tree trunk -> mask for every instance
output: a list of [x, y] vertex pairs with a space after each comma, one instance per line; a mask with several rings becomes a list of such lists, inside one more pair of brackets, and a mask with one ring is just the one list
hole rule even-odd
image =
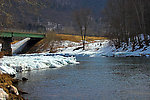
[[139, 36], [137, 36], [139, 46], [141, 46], [138, 48], [142, 48], [143, 47], [142, 44], [141, 40]]

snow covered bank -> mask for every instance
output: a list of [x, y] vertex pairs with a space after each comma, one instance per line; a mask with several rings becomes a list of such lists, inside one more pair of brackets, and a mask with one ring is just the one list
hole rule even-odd
[[105, 44], [105, 46], [101, 49], [96, 52], [99, 52], [95, 55], [93, 56], [99, 56], [100, 54], [100, 56], [115, 57], [139, 57], [143, 56], [146, 57], [150, 57], [150, 46], [148, 46], [148, 47], [144, 45], [143, 48], [139, 48], [139, 46], [135, 46], [135, 50], [133, 52], [132, 48], [132, 44], [131, 44], [128, 46], [127, 47], [125, 43], [122, 43], [123, 46], [117, 49], [115, 47], [113, 43], [112, 44], [110, 40], [109, 42]]
[[[56, 53], [48, 53], [32, 54], [28, 54], [20, 55], [9, 57], [5, 57], [1, 59], [0, 60], [0, 70], [4, 73], [12, 74], [16, 74], [18, 72], [22, 72], [22, 71], [39, 69], [55, 67], [57, 68], [68, 65], [69, 64], [78, 64], [75, 57], [73, 57], [73, 55], [78, 56], [78, 55], [85, 56], [94, 57], [98, 56], [113, 57], [130, 57], [135, 56], [133, 57], [140, 56], [150, 56], [150, 46], [148, 47], [144, 46], [143, 48], [139, 49], [138, 48], [140, 47], [136, 46], [135, 49], [135, 51], [132, 51], [132, 47], [130, 44], [128, 47], [124, 48], [123, 47], [116, 49], [112, 42], [108, 40], [94, 40], [96, 41], [86, 42], [86, 49], [84, 50], [82, 50], [82, 43], [83, 42], [79, 43], [68, 41], [63, 41], [61, 46], [63, 47], [61, 48], [57, 48], [58, 52]], [[78, 48], [80, 49], [77, 49]]]
[[[66, 41], [63, 43], [62, 43], [64, 47], [65, 48], [60, 48], [56, 49], [59, 51], [56, 53], [63, 54], [78, 55], [83, 55], [83, 56], [87, 55], [91, 55], [96, 54], [99, 52], [97, 51], [105, 47], [105, 45], [110, 41], [106, 40], [94, 40], [96, 41], [86, 42], [86, 46], [84, 47], [87, 49], [83, 50], [81, 50], [83, 49], [79, 47], [82, 47], [82, 42], [78, 43], [74, 42]], [[74, 49], [79, 48], [81, 49], [76, 50]], [[68, 46], [70, 47], [67, 47]]]
[[117, 48], [112, 48], [111, 52], [112, 51], [113, 52], [108, 53], [111, 55], [107, 55], [106, 53], [106, 56], [119, 57], [142, 57], [140, 56], [146, 57], [150, 57], [150, 47], [146, 47], [139, 49], [138, 49], [134, 51], [133, 52], [129, 46], [127, 49], [127, 50], [122, 49], [124, 48], [115, 49]]
[[[82, 48], [77, 50], [74, 49], [78, 48], [82, 46], [82, 43], [78, 43], [70, 42], [69, 41], [62, 43], [64, 44], [64, 48], [60, 48], [58, 49], [58, 53], [63, 54], [81, 55], [83, 56], [87, 55], [91, 57], [101, 56], [112, 57], [137, 57], [144, 56], [149, 57], [150, 55], [150, 46], [148, 47], [144, 46], [143, 48], [139, 49], [138, 48], [140, 47], [136, 46], [134, 51], [132, 51], [132, 45], [127, 46], [129, 47], [124, 48], [124, 46], [117, 49], [115, 47], [113, 43], [109, 40], [96, 40], [92, 42], [87, 42], [86, 46], [86, 50], [82, 50]], [[69, 45], [71, 47], [66, 47]], [[124, 43], [123, 45], [125, 45]]]
[[57, 68], [68, 65], [69, 64], [78, 64], [78, 62], [77, 62], [75, 57], [71, 56], [73, 57], [65, 57], [60, 55], [56, 55], [50, 56], [52, 55], [48, 54], [42, 53], [44, 54], [31, 54], [30, 56], [30, 54], [14, 56], [10, 57], [5, 57], [1, 59], [0, 60], [0, 70], [4, 73], [12, 74], [16, 74], [18, 72], [33, 70], [48, 68], [55, 67]]

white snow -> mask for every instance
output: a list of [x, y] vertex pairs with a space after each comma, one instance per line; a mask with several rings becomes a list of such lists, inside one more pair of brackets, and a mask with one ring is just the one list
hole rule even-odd
[[[12, 56], [4, 56], [4, 57], [0, 59], [0, 69], [3, 73], [12, 74], [16, 74], [18, 72], [33, 70], [48, 68], [55, 67], [57, 68], [65, 66], [69, 64], [78, 64], [78, 62], [77, 62], [75, 57], [72, 56], [66, 57], [63, 55], [58, 54], [42, 53], [38, 54], [38, 53], [36, 54], [28, 54]], [[12, 46], [12, 50], [14, 54], [15, 53], [21, 50], [22, 48], [30, 38], [27, 38], [23, 40], [11, 45]]]
[[59, 55], [54, 55], [43, 53], [44, 54], [40, 53], [42, 54], [33, 54], [29, 55], [29, 54], [24, 55], [20, 55], [8, 57], [5, 56], [4, 58], [0, 59], [0, 71], [1, 69], [3, 73], [13, 74], [17, 74], [15, 73], [19, 72], [33, 70], [35, 70], [47, 68], [55, 67], [57, 68], [68, 65], [69, 64], [78, 64], [78, 62], [77, 62], [75, 57], [71, 56], [72, 57], [66, 57]]
[[[99, 56], [114, 57], [125, 57], [130, 56], [128, 57], [135, 56], [144, 56], [149, 57], [150, 55], [150, 46], [148, 47], [144, 46], [143, 48], [139, 49], [138, 48], [140, 47], [136, 46], [135, 49], [135, 51], [132, 51], [132, 44], [128, 44], [130, 45], [124, 49], [123, 47], [116, 49], [113, 43], [109, 40], [94, 40], [96, 41], [86, 42], [85, 50], [82, 50], [82, 42], [78, 43], [69, 41], [62, 41], [61, 43], [61, 47], [63, 48], [57, 48], [58, 52], [54, 54], [48, 53], [27, 54], [8, 57], [4, 57], [0, 59], [0, 70], [4, 73], [12, 74], [16, 74], [18, 72], [26, 71], [31, 70], [35, 70], [39, 69], [55, 67], [57, 68], [68, 65], [69, 64], [78, 64], [75, 57], [72, 56], [79, 56], [77, 55], [93, 57]], [[15, 49], [18, 45], [20, 45], [25, 42], [29, 40], [27, 39], [23, 40], [18, 43], [13, 45]], [[123, 43], [121, 44], [124, 46], [127, 44]]]
[[[93, 55], [93, 54], [97, 54], [98, 53], [97, 51], [103, 48], [106, 46], [106, 44], [109, 42], [108, 40], [96, 40], [96, 41], [92, 41], [92, 42], [86, 42], [87, 44], [86, 44], [85, 50], [82, 50], [82, 48], [78, 50], [73, 50], [77, 48], [82, 47], [82, 42], [81, 43], [70, 42], [70, 41], [67, 41], [67, 42], [66, 41], [64, 43], [62, 43], [63, 45], [68, 46], [68, 45], [71, 45], [70, 47], [58, 48], [58, 52], [56, 52], [61, 54], [70, 54], [70, 55]], [[72, 43], [73, 45], [71, 45]], [[67, 44], [68, 43], [68, 44]]]
[[[87, 43], [86, 45], [86, 49], [84, 50], [82, 50], [82, 48], [78, 50], [73, 50], [79, 47], [82, 47], [82, 43], [77, 43], [74, 45], [67, 48], [68, 47], [64, 48], [58, 48], [58, 53], [63, 54], [79, 55], [83, 55], [81, 56], [87, 55], [91, 57], [101, 56], [114, 57], [130, 57], [132, 56], [137, 57], [144, 56], [149, 57], [150, 55], [150, 46], [148, 47], [144, 46], [143, 48], [139, 49], [138, 50], [139, 46], [137, 46], [135, 47], [135, 51], [132, 51], [132, 44], [130, 44], [124, 51], [123, 47], [116, 49], [112, 42], [109, 40], [95, 40], [95, 41]], [[70, 44], [72, 43], [70, 42], [64, 42], [65, 45]], [[122, 43], [122, 45], [127, 45], [123, 43]]]

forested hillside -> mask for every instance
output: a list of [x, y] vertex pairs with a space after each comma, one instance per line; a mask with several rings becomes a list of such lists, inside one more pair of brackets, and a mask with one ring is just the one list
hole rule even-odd
[[[117, 48], [124, 46], [124, 49], [129, 46], [131, 45], [132, 47], [132, 51], [136, 50], [136, 47], [138, 47], [138, 49], [142, 48], [146, 45], [147, 46], [149, 46], [150, 40], [149, 36], [150, 34], [150, 11], [149, 13], [150, 5], [150, 1], [148, 0], [108, 0], [108, 2], [103, 13], [104, 15], [103, 20], [105, 23], [107, 27], [105, 28], [106, 30], [106, 32], [109, 38], [113, 40]], [[123, 42], [124, 44], [124, 45], [122, 44]]]
[[29, 0], [0, 0], [0, 27], [1, 29], [8, 28], [23, 28], [23, 26], [27, 23], [33, 22], [34, 18], [34, 17], [38, 15], [38, 11], [44, 7], [43, 1], [42, 3], [40, 0], [35, 1], [33, 0], [27, 1]]
[[0, 0], [0, 18], [0, 25], [1, 29], [5, 28], [9, 28], [22, 29], [28, 30], [32, 29], [33, 30], [39, 27], [42, 28], [44, 28], [48, 23], [49, 22], [60, 24], [63, 26], [69, 25], [71, 24], [72, 16], [72, 12], [77, 9], [84, 8], [88, 8], [92, 11], [94, 16], [100, 16], [101, 9], [104, 7], [104, 4], [106, 0]]
[[78, 9], [83, 8], [87, 8], [91, 9], [94, 14], [100, 15], [101, 10], [104, 6], [104, 3], [107, 1], [105, 0], [49, 0], [49, 5], [45, 5], [48, 7], [43, 10], [41, 10], [45, 12], [42, 12], [42, 16], [48, 17], [51, 20], [62, 22], [63, 22], [62, 18], [66, 19], [65, 20], [65, 23], [67, 19], [71, 17], [72, 11]]

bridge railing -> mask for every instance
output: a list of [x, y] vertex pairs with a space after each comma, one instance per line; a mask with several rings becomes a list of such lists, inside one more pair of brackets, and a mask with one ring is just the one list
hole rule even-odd
[[0, 32], [11, 32], [22, 33], [26, 33], [39, 34], [45, 34], [45, 32], [39, 32], [34, 30], [30, 30], [18, 29], [14, 29], [8, 28], [10, 29], [5, 28], [3, 29], [1, 29]]
[[26, 31], [22, 32], [18, 31], [20, 32], [14, 31], [11, 30], [11, 31], [6, 30], [8, 31], [2, 30], [0, 30], [0, 37], [22, 37], [26, 38], [24, 37], [35, 38], [44, 38], [46, 36], [45, 33], [36, 33], [30, 32], [29, 31], [27, 32], [28, 31], [24, 32]]

